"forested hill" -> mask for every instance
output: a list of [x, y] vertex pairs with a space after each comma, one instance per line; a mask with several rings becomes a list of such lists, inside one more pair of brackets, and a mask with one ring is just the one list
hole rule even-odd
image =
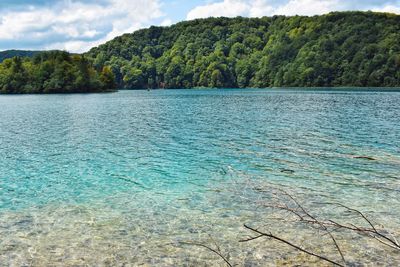
[[44, 93], [74, 93], [103, 92], [115, 87], [114, 76], [109, 67], [105, 66], [100, 69], [95, 69], [90, 61], [82, 55], [72, 55], [66, 52], [59, 51], [40, 52], [31, 58], [27, 57], [23, 58], [17, 56], [3, 61], [0, 65], [0, 94]]
[[89, 51], [87, 55], [94, 60], [94, 65], [98, 68], [108, 64], [115, 74], [119, 86], [127, 88], [143, 88], [164, 86], [170, 88], [215, 87], [326, 86], [400, 86], [400, 16], [384, 13], [362, 12], [335, 12], [323, 16], [305, 17], [299, 16], [291, 17], [279, 16], [259, 18], [211, 18], [184, 22], [168, 27], [154, 27], [118, 37], [107, 43]]
[[0, 63], [4, 61], [5, 59], [12, 58], [16, 56], [23, 57], [31, 57], [39, 53], [40, 53], [40, 51], [36, 51], [20, 50], [8, 50], [4, 51], [0, 51]]

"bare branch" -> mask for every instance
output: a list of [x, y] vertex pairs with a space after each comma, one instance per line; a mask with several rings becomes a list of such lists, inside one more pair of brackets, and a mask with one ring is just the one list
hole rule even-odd
[[223, 259], [226, 264], [230, 267], [234, 267], [233, 266], [228, 260], [219, 250], [219, 248], [217, 248], [217, 250], [210, 247], [206, 245], [200, 243], [192, 242], [179, 242], [180, 244], [185, 245], [191, 245], [205, 248], [217, 255], [222, 259]]
[[[328, 234], [332, 241], [343, 262], [345, 265], [347, 264], [343, 253], [340, 247], [335, 238], [324, 223], [319, 221], [319, 220], [305, 209], [292, 195], [281, 189], [279, 189], [285, 196], [289, 197], [296, 206], [303, 214], [302, 216], [296, 209], [293, 209], [289, 208], [287, 204], [279, 206], [279, 205], [274, 207], [276, 208], [287, 211], [297, 216], [301, 222], [305, 222], [319, 225], [322, 230], [326, 232], [326, 234]], [[310, 219], [305, 219], [308, 217]]]
[[358, 214], [366, 221], [368, 222], [368, 223], [372, 228], [376, 233], [377, 231], [375, 227], [367, 217], [361, 212], [360, 211], [353, 208], [350, 208], [342, 204], [339, 203], [335, 204], [346, 209], [350, 211], [356, 212]]
[[[245, 224], [244, 226], [245, 228], [254, 232], [258, 234], [257, 238], [259, 238], [263, 236], [269, 238], [274, 239], [289, 246], [309, 255], [338, 266], [345, 267], [345, 265], [343, 265], [328, 258], [314, 253], [305, 249], [304, 249], [299, 246], [292, 243], [286, 240], [276, 236], [271, 233], [264, 233], [258, 230], [248, 226]], [[254, 240], [255, 238], [252, 239], [247, 239], [239, 241], [241, 242], [247, 242], [251, 240]]]

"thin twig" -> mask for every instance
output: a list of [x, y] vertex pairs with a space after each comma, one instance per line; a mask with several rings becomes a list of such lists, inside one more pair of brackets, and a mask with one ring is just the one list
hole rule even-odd
[[252, 238], [239, 241], [242, 242], [247, 242], [254, 239], [262, 237], [266, 237], [274, 239], [280, 242], [288, 245], [291, 247], [295, 248], [295, 249], [314, 257], [319, 258], [319, 259], [333, 264], [338, 266], [345, 267], [345, 265], [343, 265], [328, 258], [314, 253], [305, 249], [301, 248], [301, 247], [281, 238], [276, 236], [271, 233], [264, 233], [258, 230], [248, 226], [245, 224], [244, 226], [245, 228], [254, 232], [258, 234], [257, 238]]
[[345, 265], [347, 265], [344, 255], [340, 247], [335, 238], [324, 223], [320, 221], [314, 216], [309, 213], [294, 197], [285, 191], [281, 189], [277, 189], [280, 191], [294, 202], [298, 209], [300, 209], [305, 216], [306, 217], [310, 218], [312, 220], [308, 220], [303, 217], [297, 210], [289, 208], [287, 204], [284, 205], [286, 206], [277, 206], [278, 209], [282, 209], [290, 212], [296, 215], [302, 222], [306, 222], [314, 224], [317, 224], [328, 234], [332, 241], [344, 264]]
[[[318, 225], [329, 234], [331, 238], [342, 258], [345, 262], [343, 254], [335, 239], [332, 234], [328, 233], [328, 227], [336, 227], [335, 231], [336, 230], [343, 229], [354, 231], [360, 234], [368, 236], [375, 239], [381, 243], [394, 249], [400, 250], [400, 246], [398, 241], [393, 235], [389, 233], [391, 238], [382, 233], [378, 231], [374, 224], [360, 211], [353, 208], [348, 207], [342, 204], [336, 203], [332, 203], [344, 208], [351, 212], [355, 212], [365, 220], [371, 228], [359, 227], [353, 224], [345, 225], [339, 223], [332, 220], [324, 221], [319, 221], [304, 208], [295, 198], [285, 191], [281, 189], [276, 190], [282, 192], [286, 196], [290, 198], [295, 204], [300, 211], [296, 209], [289, 208], [286, 203], [283, 207], [283, 205], [278, 205], [274, 207], [278, 209], [285, 210], [297, 216], [300, 222], [303, 222], [311, 224], [316, 224]], [[270, 205], [266, 207], [273, 207], [275, 206]]]
[[229, 267], [233, 267], [233, 266], [223, 254], [219, 251], [218, 251], [219, 249], [216, 250], [206, 245], [200, 243], [190, 242], [179, 242], [180, 244], [187, 245], [191, 245], [205, 248], [209, 250], [220, 257], [220, 258], [224, 260], [224, 261]]

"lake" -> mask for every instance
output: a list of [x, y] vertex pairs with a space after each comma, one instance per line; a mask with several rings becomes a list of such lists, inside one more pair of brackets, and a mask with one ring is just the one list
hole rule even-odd
[[[271, 266], [304, 260], [301, 254], [279, 243], [264, 238], [243, 244], [237, 241], [251, 234], [243, 227], [244, 223], [263, 227], [307, 247], [329, 248], [328, 241], [316, 237], [307, 227], [282, 221], [264, 204], [273, 201], [269, 189], [283, 189], [288, 191], [315, 214], [340, 219], [343, 213], [326, 203], [342, 203], [362, 211], [378, 225], [383, 225], [400, 237], [400, 91], [341, 89], [300, 90], [296, 89], [274, 90], [249, 89], [201, 90], [186, 90], [122, 91], [108, 94], [49, 95], [0, 95], [0, 266], [100, 266], [137, 266], [194, 266], [224, 265], [220, 258], [203, 247], [184, 244], [192, 242], [214, 246], [218, 244], [231, 261], [241, 266]], [[348, 258], [355, 266], [380, 261], [381, 265], [393, 266], [400, 260], [398, 253], [384, 249], [374, 240], [362, 241], [360, 236], [350, 237], [338, 232], [338, 238]], [[338, 256], [327, 251], [333, 258]]]

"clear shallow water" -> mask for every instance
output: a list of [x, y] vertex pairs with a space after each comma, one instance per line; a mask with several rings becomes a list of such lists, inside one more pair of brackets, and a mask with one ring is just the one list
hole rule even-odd
[[[212, 238], [240, 265], [267, 266], [286, 262], [288, 255], [296, 259], [298, 254], [275, 243], [263, 242], [239, 244], [238, 240], [248, 234], [242, 227], [243, 223], [264, 223], [271, 229], [312, 247], [322, 241], [310, 239], [306, 229], [286, 228], [270, 219], [270, 212], [258, 205], [269, 198], [257, 189], [273, 186], [292, 191], [307, 207], [314, 208], [315, 213], [336, 216], [338, 212], [321, 204], [325, 202], [340, 202], [362, 210], [372, 218], [396, 233], [400, 233], [400, 92], [387, 92], [351, 90], [172, 90], [168, 91], [123, 91], [111, 94], [0, 96], [0, 266], [83, 265], [215, 265], [222, 264], [215, 256], [201, 248], [180, 245], [178, 241], [193, 241], [212, 244]], [[357, 250], [343, 241], [353, 263], [357, 265], [360, 258], [367, 263], [378, 260], [389, 266], [400, 260], [392, 251], [381, 251], [375, 242], [366, 242]], [[371, 162], [354, 156], [368, 156], [377, 159]]]

